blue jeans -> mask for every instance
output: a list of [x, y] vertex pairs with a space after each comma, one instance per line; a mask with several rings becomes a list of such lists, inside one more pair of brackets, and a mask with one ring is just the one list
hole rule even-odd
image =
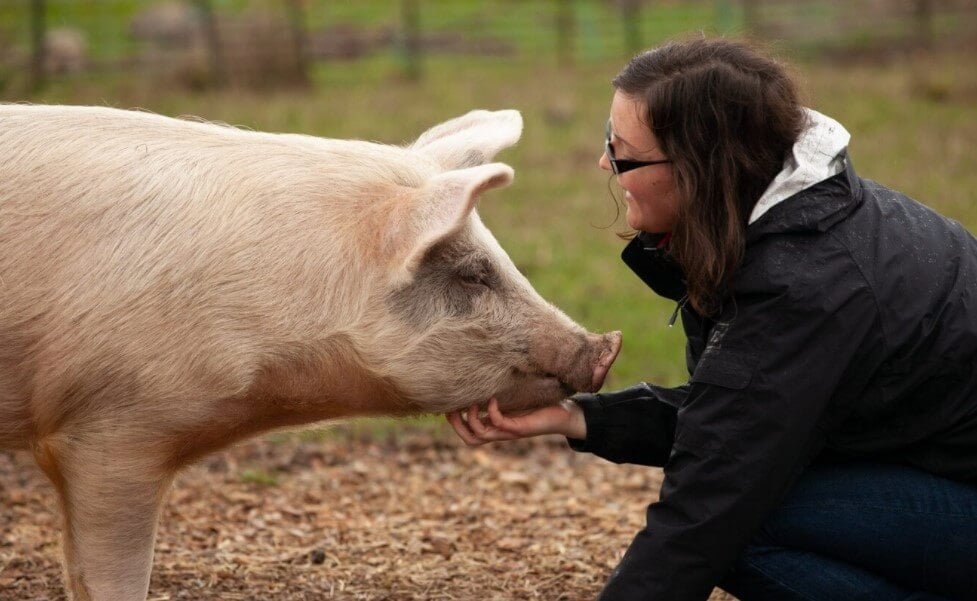
[[938, 600], [977, 601], [977, 485], [944, 479], [912, 468], [889, 465], [859, 463], [839, 465], [813, 465], [803, 474], [782, 504], [771, 514], [721, 586], [742, 601], [933, 601]]

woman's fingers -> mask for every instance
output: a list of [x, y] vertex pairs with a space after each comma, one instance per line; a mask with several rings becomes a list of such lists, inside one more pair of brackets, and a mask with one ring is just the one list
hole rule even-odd
[[484, 438], [486, 433], [486, 429], [478, 414], [479, 410], [477, 405], [471, 405], [468, 410], [467, 415], [467, 425], [474, 435], [480, 438]]
[[561, 405], [546, 406], [536, 409], [528, 413], [514, 416], [507, 416], [502, 413], [497, 404], [490, 402], [488, 408], [488, 417], [493, 427], [512, 434], [517, 437], [525, 437], [549, 434], [564, 434], [570, 415]]
[[519, 437], [486, 425], [478, 415], [478, 405], [471, 405], [467, 411], [458, 411], [445, 414], [446, 419], [459, 437], [469, 446], [478, 446], [489, 442], [509, 440]]
[[462, 411], [457, 411], [446, 414], [446, 419], [453, 428], [458, 436], [469, 446], [479, 446], [486, 441], [480, 441], [471, 431], [462, 416]]
[[[521, 437], [519, 434], [510, 432], [496, 427], [492, 424], [487, 424], [479, 414], [479, 408], [474, 405], [469, 408], [467, 415], [467, 424], [469, 428], [480, 441], [488, 442], [511, 440]], [[494, 397], [490, 402], [495, 401]]]
[[446, 414], [447, 419], [461, 439], [469, 446], [478, 446], [488, 442], [505, 441], [547, 434], [563, 434], [570, 414], [561, 407], [555, 406], [544, 407], [519, 416], [507, 416], [502, 413], [497, 400], [492, 397], [487, 406], [487, 418], [480, 417], [478, 405], [472, 405], [467, 409]]
[[504, 416], [499, 408], [497, 399], [493, 398], [489, 401], [488, 408], [488, 416], [491, 423], [495, 428], [515, 434], [524, 434], [517, 419]]

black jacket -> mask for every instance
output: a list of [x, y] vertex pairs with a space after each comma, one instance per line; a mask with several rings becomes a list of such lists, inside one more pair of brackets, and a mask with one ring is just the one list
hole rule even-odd
[[[614, 393], [579, 396], [587, 422], [587, 441], [570, 441], [573, 448], [594, 453], [615, 462], [663, 466], [665, 475], [659, 501], [647, 507], [647, 526], [639, 532], [600, 596], [604, 600], [698, 601], [706, 599], [794, 480], [814, 460], [866, 458], [909, 465], [955, 479], [977, 480], [977, 241], [959, 224], [900, 194], [856, 176], [849, 163], [846, 170], [781, 202], [748, 227], [745, 259], [716, 318], [707, 320], [684, 305], [681, 318], [688, 338], [689, 383], [673, 389], [644, 384]], [[623, 259], [656, 293], [680, 302], [685, 293], [680, 271], [653, 237], [642, 234], [625, 247]]]

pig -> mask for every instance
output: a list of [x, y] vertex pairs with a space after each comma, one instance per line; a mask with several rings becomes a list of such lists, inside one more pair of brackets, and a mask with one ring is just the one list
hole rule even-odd
[[476, 203], [485, 193], [511, 183], [514, 169], [492, 158], [519, 140], [523, 122], [518, 111], [474, 111], [436, 126], [407, 146], [249, 131], [222, 125], [102, 107], [0, 105], [0, 447], [29, 449], [56, 491], [63, 511], [63, 550], [66, 586], [75, 601], [139, 601], [147, 596], [157, 521], [166, 490], [180, 467], [243, 438], [273, 429], [350, 416], [444, 413], [496, 396], [505, 411], [552, 405], [574, 392], [598, 390], [621, 346], [621, 333], [590, 334], [536, 293], [476, 214]]

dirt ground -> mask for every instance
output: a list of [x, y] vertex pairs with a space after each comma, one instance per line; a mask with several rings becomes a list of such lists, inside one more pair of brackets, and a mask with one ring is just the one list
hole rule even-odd
[[[338, 426], [323, 441], [294, 436], [252, 441], [212, 456], [181, 474], [170, 492], [160, 523], [149, 600], [479, 600], [592, 600], [642, 522], [645, 504], [656, 495], [661, 477], [659, 470], [614, 464], [569, 450], [562, 439], [525, 441], [475, 449], [466, 448], [445, 431], [408, 425], [393, 435], [364, 434]], [[0, 600], [64, 600], [59, 560], [57, 504], [52, 489], [25, 452], [0, 453]], [[711, 601], [733, 600], [716, 590]]]

